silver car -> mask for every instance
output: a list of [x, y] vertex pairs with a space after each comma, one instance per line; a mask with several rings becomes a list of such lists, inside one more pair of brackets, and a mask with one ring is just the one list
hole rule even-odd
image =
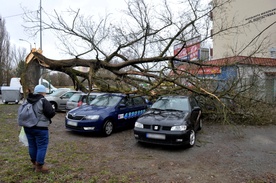
[[45, 96], [46, 99], [51, 103], [53, 108], [57, 111], [60, 111], [65, 110], [67, 101], [68, 101], [73, 94], [77, 93], [81, 93], [81, 91], [78, 91], [72, 90], [68, 88], [59, 88], [54, 92], [50, 94]]
[[67, 102], [66, 106], [66, 110], [70, 110], [74, 108], [78, 107], [82, 105], [87, 104], [89, 105], [93, 99], [94, 100], [97, 96], [104, 94], [105, 93], [90, 93], [89, 95], [85, 93], [75, 93], [75, 94], [71, 96], [71, 97]]

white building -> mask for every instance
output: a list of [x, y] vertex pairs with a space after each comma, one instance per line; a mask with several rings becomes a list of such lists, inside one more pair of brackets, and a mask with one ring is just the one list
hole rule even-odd
[[[217, 59], [235, 56], [249, 56], [271, 58], [276, 58], [276, 0], [232, 0], [228, 3], [226, 3], [222, 6], [214, 9], [211, 14], [211, 18], [213, 22], [213, 28], [212, 32], [213, 36], [213, 59]], [[227, 0], [214, 0], [210, 3], [215, 7], [219, 3], [225, 2]]]

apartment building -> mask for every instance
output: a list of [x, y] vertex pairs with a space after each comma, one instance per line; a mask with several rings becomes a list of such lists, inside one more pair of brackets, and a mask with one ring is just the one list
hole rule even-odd
[[276, 0], [213, 0], [210, 4], [214, 7], [223, 2], [229, 1], [222, 6], [214, 9], [211, 14], [211, 18], [213, 22], [213, 28], [212, 32], [213, 36], [213, 59], [217, 59], [235, 56], [249, 56], [269, 58], [276, 58]]

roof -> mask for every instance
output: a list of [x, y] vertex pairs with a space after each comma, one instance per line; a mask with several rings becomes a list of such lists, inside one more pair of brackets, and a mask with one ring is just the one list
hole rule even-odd
[[[231, 57], [218, 59], [209, 61], [201, 62], [203, 63], [197, 62], [193, 63], [193, 62], [183, 64], [183, 65], [178, 66], [176, 71], [178, 74], [182, 74], [186, 72], [194, 74], [216, 74], [221, 73], [221, 66], [244, 65], [267, 66], [268, 67], [276, 67], [276, 59], [274, 58], [266, 58], [254, 57], [238, 56], [234, 56], [236, 57]], [[173, 71], [172, 72], [171, 70], [170, 75], [175, 75]]]
[[276, 67], [276, 58], [269, 58], [255, 57], [239, 56], [235, 56], [233, 57], [224, 58], [208, 61], [204, 62], [204, 65], [213, 66], [217, 66], [234, 65], [252, 65], [265, 66]]

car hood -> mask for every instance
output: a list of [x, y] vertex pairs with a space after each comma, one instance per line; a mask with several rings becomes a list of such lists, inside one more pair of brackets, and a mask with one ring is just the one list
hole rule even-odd
[[188, 119], [189, 113], [190, 112], [184, 111], [174, 111], [156, 110], [149, 110], [139, 117], [137, 121], [141, 123], [150, 125], [157, 124], [166, 126], [185, 124], [187, 119]]
[[83, 115], [100, 114], [104, 113], [109, 112], [111, 111], [113, 107], [102, 107], [87, 105], [83, 105], [79, 107], [71, 110], [67, 113], [74, 113], [76, 115]]

